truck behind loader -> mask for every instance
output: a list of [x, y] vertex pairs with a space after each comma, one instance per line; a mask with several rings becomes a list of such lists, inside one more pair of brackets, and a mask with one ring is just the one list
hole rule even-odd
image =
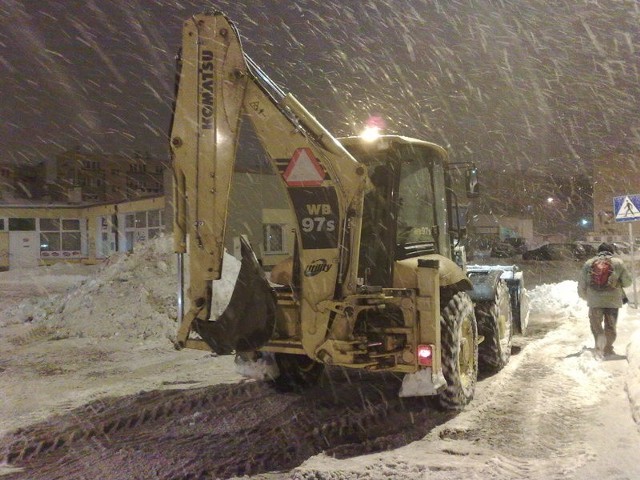
[[[175, 178], [175, 246], [182, 280], [188, 267], [189, 285], [180, 287], [178, 347], [205, 349], [246, 358], [273, 357], [280, 373], [278, 384], [299, 389], [317, 382], [325, 365], [404, 374], [401, 396], [434, 395], [445, 408], [460, 408], [472, 400], [479, 367], [497, 372], [509, 359], [513, 330], [525, 330], [526, 306], [522, 275], [515, 267], [488, 268], [477, 266], [467, 269], [463, 248], [457, 245], [465, 234], [459, 223], [457, 191], [465, 184], [470, 195], [475, 194], [476, 168], [449, 164], [446, 151], [434, 143], [391, 134], [368, 139], [357, 137], [336, 139], [289, 93], [282, 91], [243, 51], [236, 28], [220, 11], [195, 16], [184, 23], [178, 85], [171, 136]], [[297, 221], [295, 252], [287, 267], [282, 265], [279, 286], [268, 281], [248, 242], [242, 240], [242, 263], [236, 287], [226, 310], [218, 318], [211, 318], [212, 283], [221, 277], [229, 193], [242, 118], [249, 120], [286, 190], [290, 208]]]

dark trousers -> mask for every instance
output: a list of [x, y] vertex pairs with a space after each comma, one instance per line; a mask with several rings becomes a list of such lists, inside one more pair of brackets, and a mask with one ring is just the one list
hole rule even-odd
[[604, 352], [609, 354], [613, 349], [613, 344], [617, 336], [616, 329], [618, 313], [618, 308], [604, 308], [590, 307], [589, 312], [590, 325], [596, 344], [596, 348], [598, 348], [598, 338], [604, 334], [605, 339]]

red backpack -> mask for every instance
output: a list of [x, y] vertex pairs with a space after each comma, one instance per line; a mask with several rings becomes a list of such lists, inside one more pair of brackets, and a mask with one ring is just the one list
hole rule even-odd
[[591, 287], [597, 290], [605, 289], [609, 286], [608, 282], [613, 270], [613, 266], [610, 257], [599, 257], [591, 264], [590, 277], [590, 283]]

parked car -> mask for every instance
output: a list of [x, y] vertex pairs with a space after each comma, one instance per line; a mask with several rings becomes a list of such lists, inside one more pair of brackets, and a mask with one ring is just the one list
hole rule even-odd
[[597, 249], [599, 244], [590, 243], [580, 241], [582, 242], [575, 242], [579, 245], [585, 250], [585, 257], [589, 258], [590, 257], [595, 256], [597, 253]]
[[536, 249], [530, 250], [523, 254], [523, 260], [579, 260], [587, 258], [589, 257], [583, 246], [578, 243], [572, 242], [574, 243], [552, 243], [544, 245]]
[[506, 238], [504, 241], [514, 247], [517, 253], [521, 254], [527, 251], [526, 241], [524, 238], [518, 237], [514, 237], [510, 238]]
[[494, 245], [491, 249], [490, 256], [493, 258], [507, 258], [515, 256], [518, 253], [515, 247], [510, 244], [505, 242], [501, 242]]
[[613, 244], [616, 250], [617, 251], [613, 253], [624, 254], [629, 254], [631, 250], [631, 244], [628, 242], [614, 242]]

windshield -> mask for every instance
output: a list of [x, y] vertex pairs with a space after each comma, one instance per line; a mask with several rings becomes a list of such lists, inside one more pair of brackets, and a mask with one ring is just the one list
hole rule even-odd
[[432, 227], [435, 223], [434, 210], [434, 196], [430, 169], [421, 161], [402, 165], [398, 194], [398, 223], [396, 241], [398, 245], [430, 242], [434, 241]]

